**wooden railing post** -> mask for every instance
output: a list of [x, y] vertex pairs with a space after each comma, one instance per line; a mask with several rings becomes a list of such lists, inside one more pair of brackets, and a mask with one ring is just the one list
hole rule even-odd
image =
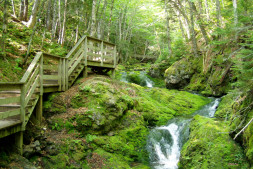
[[114, 55], [113, 53], [114, 57], [114, 68], [116, 68], [117, 60], [117, 56], [116, 58], [117, 53], [116, 46], [114, 46]]
[[66, 82], [65, 77], [66, 79], [66, 58], [63, 58], [62, 61], [62, 66], [61, 64], [62, 68], [62, 87], [63, 91], [66, 91]]
[[66, 85], [65, 89], [68, 90], [68, 73], [69, 65], [68, 67], [69, 62], [68, 58], [66, 58], [65, 63], [65, 87]]
[[60, 57], [59, 61], [58, 70], [58, 79], [59, 91], [62, 91], [62, 69], [61, 71], [62, 67], [62, 60]]
[[41, 125], [42, 120], [43, 104], [43, 55], [42, 53], [40, 60], [40, 68], [39, 72], [40, 76], [40, 92], [39, 99], [36, 106], [36, 121], [38, 125]]
[[101, 66], [103, 66], [103, 40], [101, 43]]
[[25, 88], [25, 84], [22, 84], [21, 87], [20, 103], [20, 119], [22, 123], [21, 130], [22, 131], [26, 130], [25, 129], [25, 99], [26, 95]]
[[87, 38], [86, 36], [85, 41], [84, 52], [85, 62], [85, 66], [87, 66], [87, 56], [88, 58], [87, 51], [88, 53], [87, 49], [88, 51], [87, 46], [88, 41], [87, 43]]

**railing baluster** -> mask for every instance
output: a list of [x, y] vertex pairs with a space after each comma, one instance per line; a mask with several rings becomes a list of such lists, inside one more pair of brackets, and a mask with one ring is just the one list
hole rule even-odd
[[101, 43], [101, 66], [103, 66], [103, 40]]

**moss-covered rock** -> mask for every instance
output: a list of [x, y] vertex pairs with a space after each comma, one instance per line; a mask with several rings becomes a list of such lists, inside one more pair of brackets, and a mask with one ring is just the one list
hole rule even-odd
[[[82, 160], [87, 161], [78, 165], [87, 165], [92, 167], [92, 161], [96, 158], [100, 159], [99, 165], [105, 168], [109, 165], [120, 166], [127, 168], [131, 167], [138, 168], [147, 168], [145, 164], [148, 162], [148, 154], [145, 148], [146, 142], [146, 138], [149, 132], [148, 126], [164, 125], [170, 119], [176, 116], [193, 113], [211, 100], [186, 92], [155, 88], [146, 88], [138, 85], [121, 82], [102, 76], [96, 76], [81, 80], [79, 84], [73, 87], [69, 90], [56, 96], [50, 100], [52, 103], [47, 105], [47, 110], [56, 113], [48, 119], [51, 128], [59, 132], [67, 131], [69, 133], [75, 133], [76, 138], [71, 141], [65, 140], [66, 144], [69, 144], [68, 148], [63, 145], [60, 151], [64, 153], [68, 152], [69, 161], [75, 161]], [[88, 145], [89, 150], [85, 149], [84, 145], [80, 147], [78, 140], [83, 140], [77, 137], [83, 137]], [[72, 150], [72, 147], [78, 147], [79, 144], [79, 148]], [[57, 110], [53, 107], [57, 104]], [[59, 109], [59, 107], [65, 107], [65, 109]], [[58, 100], [65, 100], [61, 102]]]
[[223, 169], [230, 168], [242, 168], [246, 169], [250, 166], [244, 155], [242, 148], [238, 145], [232, 139], [229, 135], [229, 128], [228, 123], [216, 121], [215, 120], [197, 115], [194, 118], [190, 126], [190, 138], [183, 147], [181, 153], [180, 159], [179, 168], [183, 169], [194, 168], [225, 168]]
[[184, 87], [189, 84], [191, 78], [194, 73], [194, 69], [190, 62], [185, 58], [181, 60], [177, 62], [176, 62], [165, 71], [165, 77], [166, 87], [169, 89], [179, 89]]

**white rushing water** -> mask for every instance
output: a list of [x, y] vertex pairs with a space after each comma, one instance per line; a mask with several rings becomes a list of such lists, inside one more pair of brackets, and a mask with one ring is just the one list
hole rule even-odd
[[[177, 165], [179, 161], [180, 155], [180, 151], [183, 145], [188, 138], [189, 134], [189, 125], [191, 118], [187, 117], [189, 118], [177, 118], [172, 121], [168, 123], [168, 125], [160, 127], [157, 127], [151, 130], [149, 136], [147, 143], [147, 151], [148, 149], [150, 159], [151, 167], [155, 169], [177, 169], [178, 167]], [[215, 99], [214, 101], [194, 113], [194, 115], [199, 114], [203, 116], [212, 117], [213, 117], [220, 101], [220, 99]]]

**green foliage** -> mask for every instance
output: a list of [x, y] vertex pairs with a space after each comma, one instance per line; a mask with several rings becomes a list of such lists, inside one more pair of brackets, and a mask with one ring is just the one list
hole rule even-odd
[[97, 136], [95, 135], [88, 134], [88, 136], [87, 134], [85, 138], [87, 142], [88, 143], [89, 143], [93, 141], [93, 140], [97, 138]]
[[235, 64], [234, 63], [234, 67], [233, 67], [236, 73], [237, 80], [234, 84], [235, 86], [239, 88], [239, 90], [246, 92], [251, 90], [253, 87], [253, 45], [252, 47], [253, 39], [253, 31], [251, 30], [249, 30], [244, 39], [245, 43], [240, 44], [243, 46], [243, 47], [236, 56], [233, 60]]

